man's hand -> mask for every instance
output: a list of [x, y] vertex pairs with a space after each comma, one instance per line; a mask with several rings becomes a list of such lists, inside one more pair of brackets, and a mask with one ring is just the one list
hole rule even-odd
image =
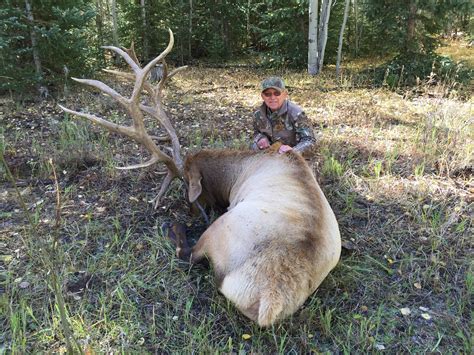
[[282, 154], [292, 150], [293, 148], [291, 146], [285, 145], [281, 145], [278, 151], [279, 154]]
[[271, 145], [266, 137], [262, 137], [257, 143], [257, 147], [261, 150], [266, 149]]

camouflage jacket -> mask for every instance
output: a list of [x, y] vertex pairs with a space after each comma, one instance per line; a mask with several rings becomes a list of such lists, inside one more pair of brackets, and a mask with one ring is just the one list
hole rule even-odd
[[272, 112], [264, 103], [254, 114], [254, 138], [253, 147], [256, 148], [256, 144], [262, 137], [267, 137], [271, 144], [280, 141], [284, 144], [291, 146], [295, 151], [302, 152], [308, 150], [314, 145], [315, 141], [314, 133], [310, 126], [309, 120], [303, 111], [299, 106], [288, 100], [286, 100], [278, 112]]

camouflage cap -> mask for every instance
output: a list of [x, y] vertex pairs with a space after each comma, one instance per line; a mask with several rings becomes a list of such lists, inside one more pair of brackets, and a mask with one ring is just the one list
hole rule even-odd
[[284, 90], [285, 90], [285, 84], [283, 80], [279, 77], [269, 77], [262, 81], [261, 86], [261, 90], [262, 92], [270, 88], [272, 88], [280, 92]]

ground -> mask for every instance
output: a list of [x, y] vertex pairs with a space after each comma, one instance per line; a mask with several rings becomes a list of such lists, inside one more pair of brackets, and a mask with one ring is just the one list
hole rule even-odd
[[[196, 238], [205, 228], [200, 218], [191, 216], [180, 181], [176, 179], [157, 210], [150, 202], [157, 193], [165, 168], [159, 165], [144, 170], [124, 171], [114, 168], [145, 160], [148, 153], [136, 144], [62, 112], [56, 104], [99, 114], [117, 122], [129, 122], [114, 102], [104, 96], [79, 87], [70, 88], [75, 94], [66, 97], [61, 93], [49, 101], [15, 103], [3, 97], [1, 103], [2, 151], [12, 176], [2, 170], [1, 209], [1, 352], [65, 351], [67, 330], [72, 330], [73, 345], [87, 352], [135, 352], [168, 353], [175, 352], [324, 353], [382, 351], [393, 353], [417, 352], [472, 353], [473, 245], [473, 100], [447, 93], [443, 87], [426, 87], [420, 90], [350, 87], [350, 80], [338, 82], [332, 76], [308, 77], [305, 73], [287, 71], [280, 74], [286, 79], [291, 98], [306, 109], [319, 140], [308, 161], [337, 216], [345, 248], [339, 264], [296, 314], [269, 329], [260, 329], [238, 312], [216, 289], [211, 270], [202, 266], [192, 268], [175, 257], [172, 245], [162, 236], [161, 225], [167, 221], [182, 221]], [[242, 68], [216, 69], [193, 67], [173, 78], [163, 100], [181, 139], [184, 154], [204, 147], [246, 149], [252, 133], [251, 110], [259, 103], [258, 82], [272, 72]], [[151, 133], [162, 135], [155, 122], [148, 122]], [[123, 82], [115, 87], [127, 91]]]

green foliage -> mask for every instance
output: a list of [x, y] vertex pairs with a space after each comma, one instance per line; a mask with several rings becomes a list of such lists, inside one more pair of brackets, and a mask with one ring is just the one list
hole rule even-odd
[[466, 84], [474, 78], [474, 71], [466, 66], [462, 63], [457, 63], [448, 58], [433, 54], [409, 53], [411, 54], [400, 54], [387, 63], [379, 67], [376, 71], [375, 80], [375, 84], [380, 85], [386, 85], [391, 88], [403, 86], [411, 86], [426, 80], [430, 84], [435, 84], [441, 81], [451, 81]]
[[[161, 52], [168, 42], [167, 27], [175, 33], [175, 46], [168, 58], [170, 62], [185, 64], [202, 61], [219, 63], [252, 55], [255, 59], [252, 63], [262, 64], [269, 68], [305, 68], [307, 63], [308, 13], [308, 0], [235, 1], [225, 0], [170, 0], [146, 0], [142, 9], [140, 1], [117, 0], [118, 45], [128, 46], [134, 41], [137, 54], [143, 64]], [[115, 43], [110, 2], [103, 0], [60, 1], [56, 0], [30, 1], [34, 18], [32, 23], [27, 19], [24, 0], [7, 0], [0, 14], [0, 92], [9, 91], [19, 93], [31, 91], [40, 84], [52, 90], [65, 87], [69, 76], [90, 76], [91, 72], [107, 65], [108, 55], [99, 47]], [[416, 77], [425, 78], [429, 75], [434, 61], [437, 75], [454, 75], [453, 80], [466, 83], [471, 77], [471, 73], [446, 59], [432, 57], [442, 36], [469, 30], [472, 5], [468, 0], [439, 1], [429, 0], [413, 0], [401, 2], [368, 0], [352, 2], [343, 47], [343, 55], [396, 57], [377, 72], [377, 82], [391, 86], [415, 84]], [[325, 63], [331, 63], [336, 57], [339, 33], [343, 15], [344, 1], [333, 1], [328, 28], [328, 37], [325, 54]], [[37, 74], [34, 66], [31, 33], [36, 34], [38, 52], [42, 66], [42, 74]]]
[[343, 174], [345, 169], [343, 163], [340, 162], [336, 157], [332, 156], [328, 156], [329, 152], [326, 151], [325, 154], [327, 156], [324, 162], [324, 164], [322, 170], [323, 175], [330, 178], [340, 178]]
[[282, 0], [278, 1], [271, 1], [264, 3], [260, 3], [256, 11], [260, 16], [257, 23], [253, 28], [257, 35], [259, 44], [256, 49], [263, 52], [262, 57], [264, 65], [271, 67], [304, 67], [307, 59], [307, 1], [295, 0], [287, 1]]
[[[204, 58], [213, 60], [228, 59], [234, 54], [241, 54], [246, 41], [245, 34], [245, 22], [248, 2], [243, 0], [231, 2], [227, 0], [216, 1], [210, 7], [208, 1], [193, 1], [192, 10], [188, 1], [174, 1], [166, 2], [154, 0], [145, 2], [146, 24], [144, 28], [142, 8], [139, 3], [122, 2], [123, 19], [120, 30], [124, 38], [123, 43], [130, 43], [133, 39], [138, 54], [144, 61], [152, 58], [162, 51], [168, 40], [168, 35], [165, 29], [170, 27], [175, 35], [175, 50], [169, 55], [170, 59], [183, 63], [193, 59]], [[148, 55], [145, 51], [145, 42], [148, 46]]]
[[16, 88], [20, 90], [29, 85], [35, 82], [33, 65], [22, 66], [23, 60], [28, 53], [28, 49], [21, 45], [26, 40], [28, 27], [24, 20], [21, 19], [22, 15], [22, 11], [17, 8], [8, 6], [0, 10], [0, 78], [0, 91], [6, 89], [12, 89]]
[[[242, 0], [236, 1], [223, 0], [215, 2], [212, 7], [205, 1], [197, 1], [193, 16], [193, 20], [194, 26], [191, 40], [192, 58], [208, 57], [213, 60], [228, 59], [235, 55], [242, 55], [245, 49], [246, 23], [247, 1]], [[185, 29], [189, 28], [187, 21], [189, 19], [185, 19]]]
[[[142, 60], [144, 49], [144, 45], [143, 38], [146, 34], [150, 48], [150, 53], [154, 54], [160, 52], [167, 43], [167, 33], [163, 30], [169, 27], [174, 31], [175, 30], [167, 18], [166, 7], [161, 4], [151, 1], [147, 3], [146, 12], [147, 10], [147, 28], [145, 28], [143, 23], [140, 2], [121, 1], [120, 8], [123, 13], [123, 17], [120, 23], [119, 31], [121, 35], [121, 43], [128, 47], [133, 41], [138, 58]], [[156, 24], [156, 18], [157, 14], [161, 14], [163, 20]], [[143, 58], [144, 61], [150, 58]]]
[[[90, 26], [90, 21], [95, 15], [93, 8], [85, 1], [52, 1], [32, 2], [32, 10], [35, 22], [30, 23], [26, 16], [23, 1], [8, 1], [8, 6], [0, 11], [0, 61], [1, 65], [0, 75], [4, 80], [0, 80], [0, 92], [7, 90], [18, 92], [28, 91], [34, 88], [37, 83], [46, 86], [55, 86], [64, 82], [66, 75], [79, 76], [86, 74], [95, 68], [97, 53], [90, 45], [94, 37], [94, 28]], [[31, 35], [32, 31], [36, 34], [38, 53], [41, 61], [42, 75], [38, 76], [34, 68]]]
[[[44, 66], [51, 74], [57, 74], [62, 72], [66, 66], [71, 76], [78, 76], [86, 73], [95, 67], [95, 59], [97, 53], [90, 44], [93, 41], [94, 35], [90, 30], [88, 22], [92, 20], [95, 15], [94, 9], [89, 5], [78, 2], [75, 7], [55, 6], [50, 11], [51, 18], [43, 17], [47, 21], [53, 23], [49, 26], [43, 26], [38, 28], [38, 32], [43, 42], [40, 47]], [[53, 56], [47, 54], [54, 53]]]
[[465, 0], [442, 1], [428, 0], [393, 1], [387, 0], [371, 0], [362, 5], [361, 10], [366, 16], [363, 20], [364, 35], [365, 53], [393, 54], [398, 53], [411, 55], [412, 53], [429, 54], [433, 53], [439, 43], [439, 35], [444, 31], [452, 29], [452, 25], [467, 27], [464, 14], [472, 13], [472, 6], [470, 2]]

